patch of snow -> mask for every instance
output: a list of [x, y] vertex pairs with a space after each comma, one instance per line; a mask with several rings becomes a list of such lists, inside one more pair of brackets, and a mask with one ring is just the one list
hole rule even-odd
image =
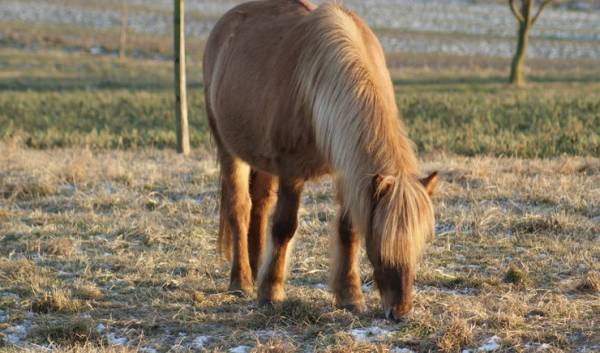
[[493, 336], [493, 337], [488, 338], [482, 346], [478, 348], [478, 351], [487, 352], [493, 351], [498, 349], [500, 348], [500, 344], [499, 343], [501, 339], [497, 336]]
[[472, 353], [472, 351], [468, 349], [463, 349], [461, 353]]
[[56, 348], [53, 344], [47, 345], [45, 345], [31, 344], [31, 348], [32, 347], [34, 351], [39, 352], [39, 351], [52, 352]]
[[314, 288], [318, 289], [327, 290], [328, 286], [326, 284], [320, 283], [318, 283], [314, 285]]
[[100, 334], [102, 334], [105, 330], [106, 328], [104, 324], [101, 323], [96, 326], [96, 332]]
[[429, 292], [436, 291], [445, 294], [453, 296], [462, 296], [469, 295], [473, 294], [474, 290], [473, 288], [467, 288], [451, 289], [441, 288], [433, 286], [430, 286], [426, 285], [428, 286], [416, 287], [416, 289], [417, 293], [422, 292]]
[[527, 343], [526, 345], [525, 343], [525, 348], [530, 349], [535, 349], [535, 351], [542, 351], [547, 350], [552, 348], [552, 346], [546, 343], [539, 344], [537, 343], [530, 344], [532, 343]]
[[242, 345], [229, 349], [228, 353], [248, 353], [251, 349], [251, 347], [245, 345]]
[[390, 353], [415, 353], [414, 351], [407, 348], [406, 348], [395, 347], [390, 350]]
[[25, 322], [24, 324], [10, 327], [5, 330], [4, 333], [6, 335], [5, 339], [7, 343], [13, 345], [17, 345], [20, 341], [26, 337], [28, 332], [27, 327], [28, 326]]
[[116, 335], [113, 333], [108, 333], [106, 336], [107, 340], [110, 345], [118, 346], [122, 346], [126, 344], [127, 344], [128, 340], [126, 337], [120, 337]]
[[156, 349], [149, 347], [142, 347], [140, 350], [140, 352], [145, 353], [158, 353]]
[[1, 292], [0, 295], [1, 298], [6, 299], [11, 299], [16, 301], [19, 300], [20, 297], [17, 294], [8, 292]]
[[472, 294], [474, 290], [471, 288], [462, 288], [460, 289], [456, 289], [452, 290], [448, 289], [439, 289], [440, 292], [451, 295], [455, 296], [459, 296], [468, 295]]
[[362, 285], [361, 288], [363, 292], [369, 292], [373, 290], [373, 284], [371, 283], [366, 283]]
[[276, 331], [272, 330], [257, 330], [259, 331], [255, 331], [255, 335], [261, 338], [270, 338], [274, 337], [278, 335]]
[[389, 336], [390, 336], [391, 332], [385, 329], [383, 329], [377, 326], [373, 326], [371, 327], [356, 329], [351, 330], [351, 334], [353, 338], [359, 341], [366, 342], [371, 342], [381, 340]]
[[0, 323], [4, 322], [5, 320], [6, 322], [6, 316], [4, 311], [0, 309]]
[[7, 334], [5, 338], [6, 342], [11, 345], [16, 345], [20, 342], [21, 338], [17, 335], [13, 334]]
[[194, 348], [198, 349], [202, 349], [207, 344], [210, 339], [210, 337], [201, 335], [202, 336], [198, 336], [193, 340], [192, 345]]
[[70, 184], [63, 184], [59, 186], [57, 191], [61, 194], [72, 195], [76, 189], [74, 188], [76, 187]]

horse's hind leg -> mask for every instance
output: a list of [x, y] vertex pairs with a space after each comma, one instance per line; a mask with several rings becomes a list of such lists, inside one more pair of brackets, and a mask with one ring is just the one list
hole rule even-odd
[[274, 212], [271, 239], [271, 248], [263, 265], [259, 277], [258, 301], [262, 305], [282, 301], [285, 297], [283, 286], [286, 269], [286, 262], [291, 240], [298, 226], [298, 212], [300, 201], [300, 197], [303, 187], [303, 181], [295, 181], [281, 179], [279, 185], [278, 196], [275, 213]]
[[349, 215], [345, 210], [341, 209], [338, 218], [337, 227], [333, 246], [335, 247], [335, 254], [330, 284], [335, 296], [337, 306], [355, 311], [362, 311], [365, 307], [361, 287], [360, 277], [358, 267], [358, 258], [360, 247], [360, 240], [358, 234], [353, 227]]
[[252, 271], [253, 278], [256, 279], [260, 265], [260, 262], [264, 251], [268, 221], [269, 212], [275, 199], [275, 193], [277, 189], [277, 180], [273, 175], [263, 172], [253, 170], [251, 174], [250, 187], [250, 192], [252, 203], [250, 225], [248, 235], [250, 264]]
[[220, 148], [219, 155], [221, 166], [223, 189], [223, 200], [227, 203], [224, 214], [227, 219], [231, 236], [233, 259], [231, 273], [230, 285], [229, 289], [232, 291], [239, 291], [245, 294], [251, 294], [253, 291], [253, 282], [248, 253], [248, 232], [250, 217], [251, 203], [249, 191], [249, 185], [250, 169], [248, 165], [240, 160], [231, 156]]

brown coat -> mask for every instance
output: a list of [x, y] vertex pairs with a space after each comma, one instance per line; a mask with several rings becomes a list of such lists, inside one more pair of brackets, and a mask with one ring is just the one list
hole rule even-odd
[[262, 239], [269, 207], [262, 207], [255, 213], [255, 205], [270, 204], [271, 196], [257, 197], [254, 192], [263, 194], [279, 183], [278, 200], [273, 223], [272, 245], [259, 276], [259, 299], [262, 303], [283, 300], [283, 282], [289, 245], [297, 226], [297, 210], [304, 181], [328, 173], [336, 174], [341, 205], [335, 261], [332, 282], [339, 305], [358, 307], [362, 299], [356, 261], [359, 234], [363, 234], [387, 317], [398, 318], [411, 308], [412, 286], [416, 264], [433, 229], [434, 221], [432, 204], [429, 195], [435, 183], [435, 176], [419, 181], [416, 155], [398, 114], [392, 85], [382, 49], [376, 37], [361, 19], [336, 4], [328, 4], [317, 7], [304, 0], [267, 0], [245, 3], [229, 11], [216, 25], [208, 40], [204, 61], [204, 73], [207, 113], [212, 132], [218, 145], [220, 163], [223, 170], [220, 241], [232, 240], [233, 259], [231, 289], [251, 292], [251, 275], [255, 276], [262, 248], [257, 245], [258, 253], [247, 252], [254, 239]]

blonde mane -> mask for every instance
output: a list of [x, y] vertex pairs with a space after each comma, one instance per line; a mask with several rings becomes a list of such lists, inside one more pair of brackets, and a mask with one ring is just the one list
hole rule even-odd
[[[414, 265], [422, 253], [426, 240], [432, 235], [434, 220], [433, 208], [426, 191], [417, 178], [418, 172], [417, 161], [413, 147], [398, 116], [393, 87], [380, 44], [365, 24], [357, 17], [335, 4], [324, 4], [305, 17], [305, 30], [301, 52], [294, 76], [300, 109], [307, 106], [312, 119], [317, 145], [323, 156], [338, 174], [344, 196], [344, 204], [357, 228], [377, 246], [384, 265]], [[383, 177], [385, 188], [372, 182], [377, 176]]]

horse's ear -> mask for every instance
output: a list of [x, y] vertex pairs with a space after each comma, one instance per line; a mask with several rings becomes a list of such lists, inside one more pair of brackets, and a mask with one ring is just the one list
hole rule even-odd
[[374, 197], [375, 199], [379, 199], [382, 195], [386, 194], [391, 187], [392, 187], [394, 182], [394, 178], [390, 176], [376, 175], [375, 175], [373, 179], [373, 191]]
[[420, 179], [420, 181], [429, 195], [430, 196], [432, 195], [437, 185], [438, 181], [438, 172], [434, 171], [432, 174], [427, 177], [423, 179]]

